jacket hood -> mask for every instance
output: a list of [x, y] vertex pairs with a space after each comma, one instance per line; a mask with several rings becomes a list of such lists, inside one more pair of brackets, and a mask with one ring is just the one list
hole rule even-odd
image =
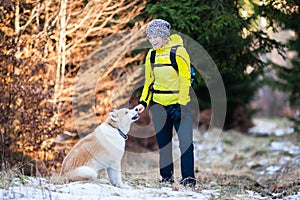
[[169, 46], [175, 46], [177, 45], [184, 46], [183, 41], [183, 40], [180, 35], [176, 34], [173, 34], [168, 37], [169, 42]]

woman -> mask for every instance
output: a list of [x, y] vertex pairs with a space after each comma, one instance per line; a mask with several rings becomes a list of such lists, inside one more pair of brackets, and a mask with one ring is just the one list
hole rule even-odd
[[[152, 117], [159, 149], [159, 154], [160, 174], [162, 178], [160, 183], [174, 184], [173, 172], [172, 143], [172, 131], [174, 126], [179, 139], [179, 145], [181, 153], [181, 172], [182, 178], [179, 184], [195, 186], [196, 182], [194, 174], [194, 163], [192, 125], [192, 114], [190, 108], [190, 97], [189, 93], [190, 87], [190, 61], [189, 56], [186, 50], [183, 46], [182, 38], [176, 34], [170, 36], [170, 25], [167, 21], [160, 19], [154, 19], [148, 25], [146, 31], [147, 37], [153, 48], [148, 51], [145, 63], [145, 82], [140, 101], [140, 105], [143, 105], [143, 109], [150, 104], [151, 108]], [[178, 67], [177, 71], [171, 63], [171, 57], [170, 55], [171, 49], [176, 46], [175, 61]]]

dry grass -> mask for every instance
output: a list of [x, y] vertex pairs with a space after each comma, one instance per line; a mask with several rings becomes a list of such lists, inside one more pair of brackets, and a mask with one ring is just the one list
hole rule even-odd
[[[201, 193], [206, 190], [212, 191], [216, 191], [221, 195], [213, 198], [220, 199], [234, 199], [239, 195], [246, 195], [242, 199], [248, 198], [249, 192], [257, 195], [261, 197], [272, 198], [283, 198], [290, 195], [297, 194], [300, 190], [300, 171], [299, 167], [300, 161], [300, 156], [296, 156], [285, 152], [271, 151], [268, 148], [273, 141], [282, 141], [283, 138], [270, 136], [266, 137], [257, 137], [248, 135], [244, 135], [234, 131], [229, 131], [222, 134], [220, 140], [222, 147], [222, 151], [218, 153], [217, 146], [205, 159], [196, 160], [195, 164], [196, 172], [197, 185], [194, 191]], [[158, 152], [152, 152], [151, 154], [141, 153], [137, 154], [125, 152], [122, 165], [123, 174], [122, 179], [134, 188], [146, 187], [147, 188], [158, 188], [158, 182], [160, 178], [158, 166]], [[0, 188], [8, 189], [15, 184], [26, 184], [28, 177], [24, 176], [18, 169], [0, 171]], [[180, 160], [177, 159], [174, 166], [175, 183], [173, 187], [175, 191], [184, 189], [178, 183], [180, 179]], [[48, 183], [57, 184], [64, 184], [69, 182], [55, 173], [46, 179]], [[282, 157], [291, 159], [283, 164], [280, 164], [281, 168], [275, 174], [268, 174], [266, 170], [267, 166], [278, 166]], [[298, 136], [289, 135], [284, 137], [284, 140], [293, 141], [293, 144], [298, 145], [300, 140]], [[105, 170], [99, 173], [100, 182], [108, 184], [108, 180]], [[38, 187], [43, 188], [43, 181]], [[250, 161], [253, 165], [248, 165]]]
[[[248, 195], [249, 190], [263, 197], [278, 198], [282, 198], [289, 195], [296, 194], [300, 188], [300, 177], [299, 169], [292, 169], [287, 167], [286, 172], [281, 174], [265, 176], [259, 182], [253, 177], [245, 175], [237, 175], [221, 174], [210, 172], [202, 172], [196, 173], [197, 185], [193, 191], [196, 192], [201, 193], [205, 190], [219, 191], [220, 196], [216, 199], [233, 199], [238, 195]], [[17, 187], [21, 184], [25, 185], [30, 182], [30, 178], [22, 174], [16, 169], [12, 170], [0, 171], [0, 188], [6, 191], [3, 195], [12, 197], [16, 195], [10, 188]], [[127, 173], [123, 173], [123, 180], [135, 188], [136, 187], [159, 188], [158, 183], [159, 178], [160, 178], [158, 173], [149, 172], [141, 173]], [[45, 190], [45, 192], [52, 192], [50, 191], [46, 191], [45, 183], [57, 184], [59, 185], [68, 183], [68, 181], [62, 177], [58, 176], [58, 174], [55, 174], [50, 177], [43, 179], [38, 183], [37, 187]], [[179, 176], [178, 175], [172, 189], [176, 191], [186, 189], [182, 186], [178, 184], [178, 180]], [[99, 174], [100, 181], [108, 183], [107, 177], [105, 171], [101, 171]]]
[[[260, 196], [268, 198], [281, 198], [298, 193], [300, 189], [300, 175], [299, 164], [295, 163], [296, 157], [285, 152], [271, 151], [268, 148], [271, 143], [275, 141], [282, 141], [281, 137], [270, 136], [266, 137], [258, 137], [244, 134], [234, 131], [229, 131], [222, 134], [220, 140], [222, 144], [223, 151], [218, 153], [215, 147], [212, 151], [206, 158], [197, 160], [195, 164], [196, 170], [197, 186], [194, 190], [199, 193], [204, 190], [215, 190], [219, 191], [221, 196], [217, 199], [233, 199], [238, 195], [249, 195], [249, 190]], [[151, 157], [148, 166], [144, 165], [146, 171], [152, 168], [152, 173], [136, 174], [126, 173], [125, 178], [127, 181], [132, 182], [150, 187], [155, 187], [160, 177], [158, 173], [159, 169], [150, 163], [156, 163], [155, 157]], [[281, 165], [281, 169], [276, 174], [268, 174], [266, 170], [263, 175], [259, 171], [263, 172], [268, 166], [279, 165], [279, 160], [284, 157], [289, 157], [291, 161]], [[139, 162], [134, 162], [127, 156], [128, 168], [136, 169], [141, 166]], [[175, 164], [175, 180], [180, 180], [180, 170], [178, 159]], [[297, 145], [300, 137], [293, 135], [288, 135], [283, 139], [292, 141]], [[251, 162], [255, 163], [252, 166], [247, 164]], [[197, 136], [203, 141], [202, 135]]]

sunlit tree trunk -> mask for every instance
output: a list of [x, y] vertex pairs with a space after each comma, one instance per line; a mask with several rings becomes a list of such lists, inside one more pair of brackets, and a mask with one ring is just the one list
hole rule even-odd
[[59, 38], [57, 46], [58, 46], [57, 51], [57, 57], [58, 57], [57, 61], [56, 76], [55, 87], [54, 100], [54, 104], [57, 104], [58, 108], [58, 114], [57, 112], [58, 116], [60, 111], [61, 106], [61, 102], [57, 102], [58, 99], [61, 94], [64, 87], [65, 66], [66, 64], [66, 29], [67, 25], [66, 18], [66, 8], [67, 0], [62, 0], [61, 3], [60, 9], [60, 13], [59, 15], [60, 19], [58, 27], [59, 27]]
[[15, 34], [19, 34], [20, 28], [20, 4], [19, 0], [16, 1], [15, 12]]
[[[131, 57], [131, 52], [145, 40], [144, 35], [145, 23], [135, 19], [143, 11], [146, 1], [142, 0], [125, 1], [121, 0], [75, 0], [71, 1], [65, 0], [50, 0], [44, 1], [28, 0], [24, 1], [16, 0], [1, 1], [0, 8], [1, 12], [0, 25], [0, 37], [3, 38], [0, 50], [0, 58], [1, 70], [4, 74], [0, 78], [1, 89], [0, 96], [0, 129], [1, 133], [0, 142], [0, 155], [9, 159], [7, 154], [2, 153], [11, 148], [23, 155], [29, 156], [33, 159], [46, 161], [46, 167], [48, 161], [59, 162], [62, 157], [56, 157], [59, 152], [64, 152], [55, 144], [55, 138], [65, 130], [76, 133], [76, 128], [73, 123], [72, 104], [74, 100], [75, 82], [78, 73], [90, 56], [96, 55], [92, 65], [86, 65], [85, 72], [89, 75], [77, 89], [88, 88], [79, 96], [92, 95], [98, 103], [92, 105], [89, 109], [95, 109], [101, 121], [111, 109], [112, 89], [125, 93], [127, 89], [132, 87], [136, 80], [120, 78], [125, 74], [137, 75], [134, 70], [144, 56], [143, 52]], [[108, 53], [103, 57], [96, 56], [103, 51]], [[87, 124], [92, 120], [86, 117], [83, 123]], [[125, 98], [117, 101], [125, 103]], [[89, 85], [92, 79], [94, 85]], [[121, 84], [116, 84], [117, 80]]]

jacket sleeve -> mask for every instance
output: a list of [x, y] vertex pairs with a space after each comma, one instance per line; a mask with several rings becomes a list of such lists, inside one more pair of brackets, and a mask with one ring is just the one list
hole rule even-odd
[[139, 103], [141, 103], [145, 108], [148, 105], [152, 97], [152, 95], [151, 88], [154, 81], [154, 76], [150, 61], [150, 57], [151, 53], [152, 50], [149, 50], [147, 56], [146, 55], [145, 66], [145, 81], [142, 93], [140, 99]]
[[179, 90], [178, 103], [182, 105], [186, 105], [190, 100], [189, 92], [191, 83], [190, 82], [190, 58], [185, 48], [184, 47], [180, 47], [177, 49], [176, 56], [176, 61], [178, 66], [179, 78]]

